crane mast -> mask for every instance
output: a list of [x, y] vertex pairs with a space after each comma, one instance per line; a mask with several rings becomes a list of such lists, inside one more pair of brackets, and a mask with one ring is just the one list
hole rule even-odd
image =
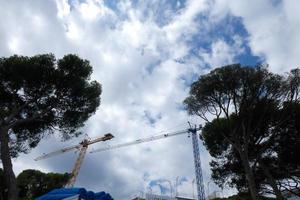
[[75, 183], [79, 172], [83, 161], [87, 150], [87, 146], [82, 146], [80, 150], [80, 152], [75, 164], [75, 165], [71, 173], [71, 178], [70, 178], [65, 186], [65, 188], [71, 188], [73, 187]]
[[198, 142], [197, 131], [196, 129], [190, 129], [190, 131], [192, 134], [193, 153], [194, 157], [195, 172], [196, 178], [197, 194], [198, 200], [205, 200], [205, 193], [204, 188], [202, 171], [200, 153], [199, 146]]

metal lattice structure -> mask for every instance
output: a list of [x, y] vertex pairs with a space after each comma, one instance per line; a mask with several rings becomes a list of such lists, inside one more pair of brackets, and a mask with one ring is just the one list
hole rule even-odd
[[87, 146], [82, 146], [80, 150], [80, 152], [75, 164], [75, 165], [71, 173], [72, 176], [71, 177], [65, 186], [67, 188], [71, 188], [73, 187], [75, 183], [79, 172], [83, 161], [87, 150]]
[[114, 136], [111, 134], [109, 133], [97, 138], [92, 140], [91, 139], [89, 140], [86, 139], [81, 142], [77, 145], [72, 146], [61, 149], [47, 154], [43, 154], [43, 155], [38, 157], [34, 159], [36, 161], [44, 159], [74, 150], [79, 149], [79, 155], [76, 161], [72, 171], [71, 173], [71, 177], [70, 178], [65, 186], [67, 188], [72, 188], [74, 185], [76, 181], [78, 175], [85, 156], [88, 146], [97, 142], [111, 140]]
[[[157, 135], [146, 138], [144, 138], [129, 142], [121, 144], [114, 145], [106, 147], [91, 151], [90, 153], [102, 152], [105, 151], [119, 148], [138, 144], [153, 141], [171, 137], [180, 135], [188, 133], [191, 133], [192, 137], [193, 152], [194, 158], [195, 170], [198, 200], [205, 200], [205, 196], [203, 180], [201, 163], [197, 131], [201, 130], [201, 127], [197, 128], [192, 128], [191, 128], [180, 131], [173, 132], [165, 134]], [[71, 174], [71, 177], [65, 187], [72, 187], [75, 183], [87, 150], [88, 146], [95, 143], [112, 139], [114, 137], [110, 134], [106, 134], [104, 137], [100, 137], [93, 140], [83, 140], [80, 144], [65, 148], [43, 155], [35, 159], [36, 161], [44, 159], [74, 150], [79, 149], [80, 151], [79, 155], [77, 159], [74, 167]]]
[[[114, 145], [101, 148], [90, 151], [90, 153], [93, 153], [105, 151], [119, 148], [129, 146], [138, 144], [148, 142], [162, 139], [175, 136], [184, 134], [188, 133], [190, 129], [185, 129], [185, 130], [168, 133], [159, 135], [151, 136], [152, 137], [138, 139], [130, 142]], [[199, 130], [201, 129], [196, 129], [196, 131]]]
[[193, 153], [194, 157], [195, 172], [196, 178], [197, 194], [198, 200], [205, 200], [205, 193], [204, 188], [202, 171], [200, 154], [199, 147], [198, 139], [197, 134], [197, 129], [190, 129], [190, 131], [192, 135]]
[[192, 133], [192, 139], [193, 151], [195, 168], [196, 182], [197, 188], [198, 200], [205, 200], [205, 196], [203, 180], [201, 163], [199, 147], [197, 133], [197, 131], [201, 130], [201, 127], [198, 128], [194, 127], [196, 128], [191, 128], [180, 131], [164, 134], [153, 136], [146, 138], [144, 138], [129, 142], [110, 146], [102, 148], [97, 149], [90, 152], [91, 153], [101, 152], [109, 150], [116, 149], [120, 148], [147, 142], [158, 140], [166, 138], [180, 135], [188, 133]]

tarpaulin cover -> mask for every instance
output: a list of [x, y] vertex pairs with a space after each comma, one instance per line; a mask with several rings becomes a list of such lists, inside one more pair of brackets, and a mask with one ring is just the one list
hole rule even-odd
[[111, 196], [109, 194], [102, 191], [102, 192], [95, 193], [91, 191], [86, 191], [86, 189], [82, 188], [62, 188], [60, 189], [55, 189], [44, 195], [37, 198], [36, 200], [63, 200], [63, 199], [75, 196], [79, 196], [79, 199], [82, 200], [113, 200]]

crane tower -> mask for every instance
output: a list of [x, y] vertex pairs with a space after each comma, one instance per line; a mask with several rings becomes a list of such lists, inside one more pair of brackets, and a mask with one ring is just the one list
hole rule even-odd
[[198, 200], [205, 200], [205, 195], [204, 188], [202, 171], [200, 154], [198, 140], [197, 134], [197, 130], [191, 128], [190, 131], [192, 135], [193, 152], [194, 158], [195, 172], [196, 178], [197, 194]]

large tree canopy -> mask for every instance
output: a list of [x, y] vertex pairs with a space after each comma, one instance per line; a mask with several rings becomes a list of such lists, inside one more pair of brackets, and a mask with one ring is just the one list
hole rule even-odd
[[[44, 173], [38, 170], [28, 169], [23, 171], [18, 175], [17, 180], [17, 184], [19, 191], [18, 199], [21, 200], [31, 200], [44, 194], [52, 190], [52, 189], [59, 188], [63, 187], [67, 182], [70, 176], [70, 174], [66, 173], [65, 174], [53, 173]], [[5, 181], [3, 175], [3, 171], [0, 167], [0, 200], [4, 200], [7, 199], [7, 188], [4, 184]]]
[[66, 174], [52, 173], [44, 173], [38, 170], [36, 170], [29, 169], [23, 171], [18, 175], [17, 179], [17, 183], [19, 191], [19, 199], [26, 200], [31, 200], [45, 194], [53, 189], [62, 187], [67, 183], [70, 176], [70, 174], [64, 173]]
[[[184, 101], [190, 114], [199, 116], [205, 120], [206, 124], [203, 130], [202, 137], [205, 145], [214, 159], [211, 163], [214, 180], [220, 185], [227, 183], [235, 186], [243, 192], [245, 189], [249, 189], [253, 200], [257, 199], [260, 191], [271, 187], [278, 199], [283, 199], [280, 189], [279, 183], [286, 183], [288, 179], [295, 178], [297, 172], [299, 172], [299, 163], [296, 154], [290, 154], [291, 157], [284, 162], [282, 156], [284, 152], [294, 152], [298, 150], [297, 145], [285, 146], [287, 142], [295, 143], [299, 141], [300, 135], [296, 109], [299, 105], [300, 77], [299, 69], [292, 70], [288, 76], [282, 76], [269, 72], [266, 66], [261, 66], [249, 67], [236, 64], [219, 68], [212, 71], [208, 74], [200, 76], [198, 80], [192, 84], [189, 96]], [[290, 167], [288, 176], [283, 175], [279, 162], [288, 163]], [[290, 159], [296, 159], [297, 163], [293, 163]]]
[[30, 57], [22, 56], [14, 56], [6, 58], [0, 58], [0, 130], [1, 158], [3, 165], [4, 173], [9, 190], [9, 199], [15, 200], [17, 195], [15, 177], [12, 170], [11, 156], [16, 156], [20, 152], [25, 152], [31, 148], [36, 146], [43, 136], [59, 131], [64, 139], [80, 134], [78, 128], [82, 127], [84, 123], [96, 110], [100, 103], [101, 85], [95, 81], [90, 81], [90, 76], [92, 72], [92, 68], [89, 61], [82, 59], [75, 55], [67, 55], [57, 61], [52, 53]]

